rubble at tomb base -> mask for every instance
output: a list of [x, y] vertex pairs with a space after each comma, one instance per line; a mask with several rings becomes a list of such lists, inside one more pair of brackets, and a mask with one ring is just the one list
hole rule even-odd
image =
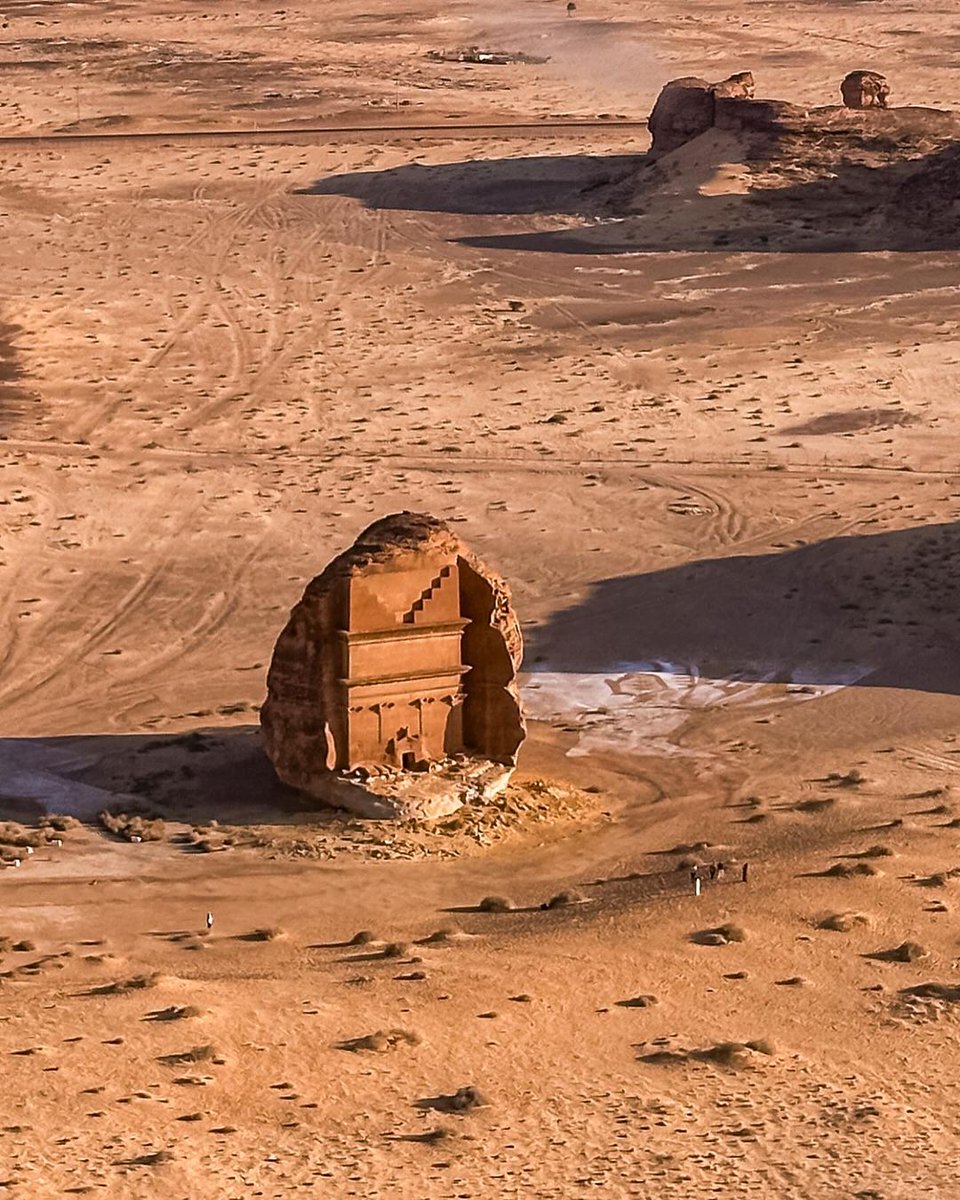
[[525, 730], [515, 679], [522, 655], [521, 634], [505, 583], [485, 568], [442, 522], [425, 514], [399, 513], [376, 522], [309, 584], [277, 642], [268, 676], [268, 695], [261, 717], [265, 747], [280, 780], [321, 801], [371, 817], [435, 818], [501, 789], [509, 780]]

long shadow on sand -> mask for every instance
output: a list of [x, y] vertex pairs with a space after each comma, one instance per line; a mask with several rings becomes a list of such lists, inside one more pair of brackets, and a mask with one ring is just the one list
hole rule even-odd
[[593, 193], [623, 178], [640, 160], [635, 156], [600, 156], [574, 155], [464, 161], [426, 166], [414, 163], [386, 170], [348, 173], [320, 180], [296, 194], [355, 197], [370, 208], [472, 215], [499, 215], [544, 213], [579, 214], [589, 210]]
[[950, 216], [960, 178], [960, 146], [952, 145], [924, 156], [896, 158], [896, 148], [887, 148], [892, 161], [874, 167], [851, 161], [839, 163], [822, 178], [789, 184], [789, 161], [779, 164], [785, 184], [741, 193], [701, 194], [697, 185], [707, 182], [724, 163], [707, 161], [685, 168], [682, 186], [665, 183], [658, 166], [643, 155], [602, 157], [579, 155], [464, 161], [430, 165], [410, 164], [386, 170], [350, 173], [322, 179], [297, 194], [351, 196], [371, 208], [468, 215], [549, 216], [575, 215], [591, 219], [589, 224], [569, 229], [508, 232], [456, 238], [458, 244], [482, 249], [587, 255], [686, 251], [824, 253], [942, 250], [960, 249], [960, 222]]
[[214, 818], [236, 824], [293, 824], [343, 820], [343, 814], [308, 807], [302, 797], [278, 780], [262, 748], [259, 726], [240, 726], [167, 734], [116, 734], [0, 739], [0, 819], [33, 820], [47, 812], [58, 812], [90, 820], [103, 809], [155, 812], [176, 819], [204, 823]]
[[703, 560], [647, 574], [599, 580], [580, 604], [561, 612], [527, 636], [527, 670], [614, 675], [637, 663], [694, 665], [699, 674], [710, 679], [771, 680], [797, 685], [838, 682], [955, 694], [960, 692], [960, 641], [956, 603], [960, 564], [960, 524], [950, 523], [871, 535], [847, 536], [768, 553]]
[[19, 419], [25, 415], [29, 405], [37, 403], [37, 397], [29, 392], [23, 385], [25, 374], [14, 343], [16, 337], [21, 331], [21, 327], [0, 322], [0, 429], [7, 430]]

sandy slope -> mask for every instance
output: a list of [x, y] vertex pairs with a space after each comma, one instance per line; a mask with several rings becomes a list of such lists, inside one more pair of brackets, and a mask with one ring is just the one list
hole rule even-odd
[[[589, 254], [537, 236], [597, 226], [593, 192], [646, 143], [612, 125], [577, 136], [204, 142], [5, 145], [0, 286], [0, 705], [6, 814], [28, 816], [13, 800], [42, 793], [60, 810], [136, 793], [164, 802], [166, 840], [133, 846], [78, 829], [1, 873], [0, 1184], [20, 1196], [579, 1196], [947, 1197], [955, 1192], [957, 1026], [948, 1000], [906, 1001], [901, 988], [955, 980], [956, 769], [957, 254], [789, 254], [723, 249]], [[957, 17], [934, 4], [753, 6], [586, 3], [569, 23], [556, 3], [499, 10], [301, 4], [270, 12], [244, 2], [220, 13], [195, 5], [6, 5], [0, 59], [9, 87], [0, 134], [233, 126], [646, 113], [663, 77], [752, 67], [766, 92], [822, 103], [852, 66], [886, 69], [900, 102], [949, 99]], [[528, 703], [537, 719], [520, 776], [565, 780], [593, 799], [556, 825], [527, 810], [518, 828], [398, 835], [304, 815], [276, 791], [258, 753], [254, 726], [274, 637], [305, 582], [373, 517], [410, 505], [461, 521], [464, 536], [512, 581], [528, 635]], [[494, 70], [424, 63], [422, 50], [481, 37], [483, 23], [499, 43], [555, 51], [550, 67]], [[753, 865], [694, 899], [682, 860], [689, 855]], [[200, 856], [176, 838], [214, 817], [247, 847]], [[739, 185], [713, 158], [692, 198], [723, 202]], [[339, 1049], [347, 1039], [396, 1028], [418, 1035], [383, 1052]], [[436, 1097], [475, 1085], [490, 1103], [467, 1114], [445, 1112]], [[775, 1052], [697, 1058], [719, 1043], [761, 1039]], [[365, 927], [408, 953], [335, 945]], [[690, 936], [732, 921], [746, 941], [699, 945]], [[927, 952], [913, 963], [871, 958], [908, 940]], [[532, 911], [484, 914], [473, 906], [497, 893]], [[538, 904], [574, 886], [587, 902], [545, 913]], [[157, 972], [155, 985], [118, 994], [91, 989]], [[843, 911], [867, 914], [845, 934], [818, 926]], [[878, 875], [818, 876], [835, 863], [874, 865]], [[208, 729], [206, 754], [167, 738]], [[415, 944], [453, 921], [470, 937]], [[158, 1060], [209, 1045], [192, 1064]], [[144, 1020], [175, 1005], [201, 1014]], [[894, 854], [851, 859], [878, 844]]]

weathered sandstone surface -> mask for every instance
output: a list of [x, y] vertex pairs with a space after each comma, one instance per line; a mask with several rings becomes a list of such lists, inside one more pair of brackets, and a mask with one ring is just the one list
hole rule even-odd
[[439, 816], [507, 781], [525, 732], [516, 684], [523, 643], [506, 584], [480, 563], [443, 522], [424, 514], [403, 512], [373, 523], [309, 585], [277, 641], [268, 677], [268, 697], [261, 716], [265, 747], [281, 780], [321, 800], [375, 815]]

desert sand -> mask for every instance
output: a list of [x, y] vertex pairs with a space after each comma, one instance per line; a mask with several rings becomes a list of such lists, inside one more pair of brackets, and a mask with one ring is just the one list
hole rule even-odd
[[[0, 252], [0, 845], [0, 1192], [15, 1197], [611, 1197], [944, 1198], [957, 1194], [960, 841], [958, 585], [958, 251], [855, 238], [826, 249], [784, 227], [754, 245], [744, 166], [725, 142], [681, 150], [648, 215], [632, 216], [605, 203], [649, 147], [644, 119], [666, 79], [752, 69], [761, 95], [834, 105], [847, 70], [870, 66], [890, 78], [892, 103], [956, 108], [957, 13], [930, 0], [770, 5], [582, 0], [571, 18], [562, 3], [357, 5], [7, 2], [0, 23], [3, 248]], [[523, 694], [531, 730], [503, 805], [426, 827], [354, 820], [301, 803], [269, 771], [256, 724], [274, 641], [308, 580], [375, 518], [407, 507], [436, 514], [510, 581], [527, 642]], [[427, 50], [475, 44], [551, 55], [544, 66], [429, 62]], [[726, 869], [694, 896], [691, 868], [720, 861]]]

